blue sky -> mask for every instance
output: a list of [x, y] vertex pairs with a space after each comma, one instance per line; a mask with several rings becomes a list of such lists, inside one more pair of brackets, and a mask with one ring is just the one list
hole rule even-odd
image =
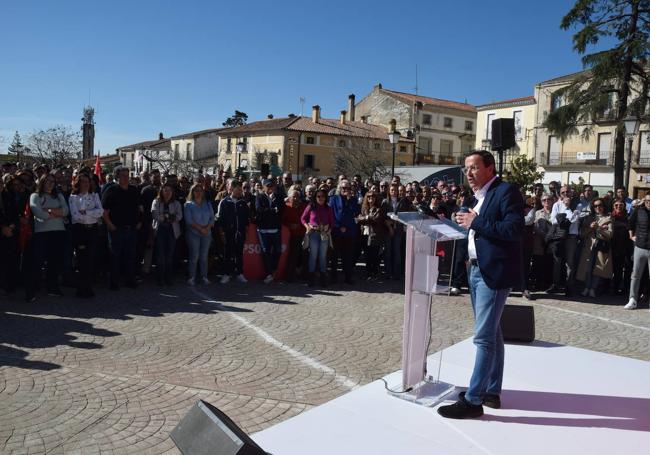
[[218, 126], [236, 109], [249, 113], [249, 121], [265, 118], [270, 112], [277, 117], [300, 112], [299, 97], [306, 97], [305, 112], [314, 104], [320, 104], [324, 116], [335, 117], [346, 107], [347, 95], [354, 92], [360, 100], [379, 82], [389, 89], [412, 92], [415, 85], [415, 64], [419, 69], [419, 94], [477, 104], [533, 94], [534, 83], [582, 69], [579, 56], [572, 51], [571, 33], [559, 29], [560, 20], [574, 1], [558, 0], [547, 2], [503, 0], [495, 1], [335, 1], [156, 1], [47, 1], [5, 0], [0, 3], [0, 135], [6, 139], [0, 148], [3, 152], [17, 129], [24, 137], [33, 130], [61, 124], [79, 127], [83, 108], [89, 97], [96, 110], [96, 149], [112, 154], [117, 146], [155, 138], [160, 131], [167, 136]]

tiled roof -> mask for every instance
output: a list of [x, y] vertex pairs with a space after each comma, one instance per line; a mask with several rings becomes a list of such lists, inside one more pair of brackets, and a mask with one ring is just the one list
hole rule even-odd
[[[369, 138], [385, 140], [388, 140], [387, 129], [381, 126], [354, 121], [347, 121], [343, 124], [337, 119], [329, 119], [321, 118], [318, 123], [314, 123], [310, 117], [298, 117], [296, 121], [285, 129], [292, 131], [308, 132], [319, 134], [325, 134], [341, 136]], [[412, 142], [414, 140], [405, 138], [399, 139], [403, 142]]]
[[230, 128], [213, 128], [211, 129], [207, 129], [183, 134], [171, 137], [170, 139], [182, 139], [191, 138], [204, 134], [219, 132], [224, 130], [228, 130]]
[[577, 76], [587, 75], [592, 71], [588, 70], [581, 71], [562, 76], [540, 82], [538, 85], [554, 84], [566, 82], [570, 82], [576, 78]]
[[517, 106], [533, 104], [536, 102], [534, 96], [527, 96], [529, 97], [524, 97], [492, 102], [481, 105], [476, 106], [477, 110], [482, 110], [490, 108], [498, 107], [513, 106]]
[[235, 127], [222, 129], [221, 132], [224, 135], [238, 135], [244, 133], [273, 130], [284, 129], [290, 125], [298, 119], [298, 117], [285, 117], [281, 118], [277, 118], [258, 121]]
[[385, 89], [381, 89], [381, 91], [402, 99], [412, 104], [413, 103], [418, 101], [426, 105], [437, 107], [441, 107], [460, 110], [468, 112], [475, 113], [476, 109], [474, 106], [467, 103], [462, 103], [454, 101], [439, 99], [401, 92]]
[[116, 150], [121, 151], [127, 149], [137, 150], [140, 149], [163, 148], [171, 146], [170, 139], [155, 139], [157, 140], [145, 141], [125, 146], [118, 147]]

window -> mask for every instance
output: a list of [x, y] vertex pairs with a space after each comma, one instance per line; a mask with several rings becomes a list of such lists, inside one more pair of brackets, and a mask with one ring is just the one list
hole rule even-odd
[[604, 160], [606, 164], [609, 159], [610, 155], [611, 147], [611, 133], [599, 133], [598, 136], [598, 160]]
[[650, 164], [650, 131], [642, 131], [640, 135], [639, 154], [639, 160], [638, 164], [642, 165], [646, 165]]
[[616, 106], [618, 99], [618, 93], [615, 91], [607, 91], [607, 98], [606, 105], [600, 115], [600, 118], [604, 120], [613, 120], [616, 115]]
[[432, 123], [432, 116], [429, 114], [423, 114], [423, 118], [422, 123], [425, 125], [431, 125]]
[[420, 146], [418, 152], [424, 154], [431, 154], [431, 139], [429, 138], [424, 137], [420, 137]]
[[407, 151], [407, 147], [405, 145], [401, 145], [400, 147], [399, 145], [399, 152], [402, 153], [406, 153]]
[[226, 149], [226, 153], [231, 153], [232, 151], [232, 140], [231, 138], [227, 138]]
[[453, 153], [453, 141], [449, 140], [441, 139], [440, 142], [440, 154], [443, 155], [452, 155]]
[[174, 150], [175, 154], [178, 154], [179, 152], [179, 145], [177, 142], [174, 146]]
[[521, 141], [523, 137], [522, 130], [522, 111], [514, 111], [513, 114], [514, 123], [515, 135], [515, 140], [517, 141]]
[[465, 121], [465, 130], [468, 131], [472, 131], [474, 126], [473, 123], [473, 121]]
[[338, 143], [338, 147], [342, 148], [346, 147], [346, 141], [344, 140], [339, 140]]
[[548, 165], [556, 165], [560, 164], [560, 148], [558, 138], [555, 136], [549, 136], [548, 151]]
[[374, 150], [380, 150], [381, 148], [381, 144], [379, 142], [375, 142], [373, 146]]
[[304, 167], [308, 169], [315, 169], [315, 155], [305, 154], [304, 157]]
[[551, 111], [553, 111], [562, 106], [565, 104], [564, 96], [560, 94], [553, 94], [551, 97]]
[[447, 128], [452, 128], [453, 126], [453, 118], [449, 117], [444, 117], [444, 127]]
[[487, 115], [486, 137], [486, 139], [491, 139], [492, 133], [492, 122], [495, 118], [495, 114], [493, 113]]
[[315, 137], [309, 136], [307, 136], [305, 140], [306, 142], [306, 144], [314, 145], [315, 143]]

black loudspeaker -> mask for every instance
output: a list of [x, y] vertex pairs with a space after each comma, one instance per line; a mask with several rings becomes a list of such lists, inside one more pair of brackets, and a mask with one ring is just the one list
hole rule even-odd
[[535, 326], [534, 309], [532, 306], [512, 305], [505, 305], [502, 315], [501, 322], [501, 327], [503, 335], [505, 341], [528, 342], [534, 341], [535, 337]]
[[516, 145], [515, 138], [515, 134], [514, 119], [510, 118], [500, 118], [492, 121], [491, 132], [491, 149], [495, 151], [503, 151], [512, 148]]
[[261, 164], [261, 173], [262, 179], [266, 179], [267, 177], [270, 173], [270, 164], [266, 163], [262, 163], [264, 164]]
[[199, 400], [190, 410], [169, 435], [183, 455], [267, 455], [264, 451], [225, 414], [215, 407], [206, 402]]

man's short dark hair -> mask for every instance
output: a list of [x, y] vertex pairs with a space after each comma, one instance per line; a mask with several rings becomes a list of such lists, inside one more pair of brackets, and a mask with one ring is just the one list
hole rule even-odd
[[114, 168], [113, 174], [115, 178], [118, 178], [121, 172], [126, 171], [130, 176], [130, 169], [126, 166], [123, 165], [119, 165]]
[[466, 156], [467, 157], [475, 155], [480, 156], [485, 167], [493, 166], [496, 174], [496, 162], [494, 156], [490, 151], [484, 150], [474, 150], [469, 152]]

